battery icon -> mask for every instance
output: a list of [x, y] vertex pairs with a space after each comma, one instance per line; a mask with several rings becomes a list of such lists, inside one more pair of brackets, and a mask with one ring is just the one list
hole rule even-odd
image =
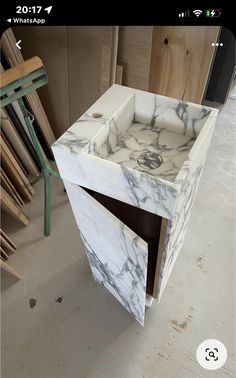
[[210, 9], [206, 10], [206, 17], [220, 17], [221, 13], [219, 9]]

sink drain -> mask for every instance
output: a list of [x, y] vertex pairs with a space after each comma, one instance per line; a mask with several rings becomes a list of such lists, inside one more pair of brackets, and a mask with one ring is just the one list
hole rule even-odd
[[146, 168], [153, 169], [157, 168], [161, 166], [163, 162], [163, 159], [160, 153], [157, 153], [149, 151], [145, 151], [138, 156], [137, 161], [137, 162], [141, 167]]

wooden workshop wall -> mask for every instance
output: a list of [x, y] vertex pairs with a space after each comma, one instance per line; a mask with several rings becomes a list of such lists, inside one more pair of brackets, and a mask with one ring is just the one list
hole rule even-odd
[[185, 27], [173, 26], [169, 27], [165, 26], [120, 26], [119, 31], [118, 58], [118, 62], [123, 68], [123, 76], [122, 83], [127, 86], [156, 93], [167, 96], [194, 102], [201, 103], [208, 80], [214, 56], [215, 48], [210, 44], [217, 41], [219, 31], [219, 27]]
[[22, 54], [25, 60], [36, 55], [41, 58], [45, 66], [49, 80], [48, 84], [38, 90], [39, 95], [48, 118], [55, 135], [57, 137], [62, 134], [65, 129], [69, 127], [69, 103], [68, 80], [67, 45], [67, 38], [66, 27], [62, 26], [58, 27], [47, 27], [32, 26], [28, 27], [14, 27], [13, 30], [17, 40], [21, 39]]
[[118, 63], [123, 66], [123, 76], [122, 83], [127, 86], [146, 91], [148, 91], [149, 81], [149, 76], [151, 56], [152, 44], [152, 38], [153, 26], [120, 26], [119, 29], [118, 56]]
[[219, 31], [219, 27], [205, 26], [198, 27], [184, 26], [169, 26], [154, 26], [153, 31], [152, 49], [149, 85], [149, 91], [171, 97], [197, 103], [201, 103], [208, 80], [209, 75], [212, 65], [215, 49], [211, 43], [217, 41]]
[[101, 40], [102, 30], [101, 26], [92, 26], [94, 27], [82, 26], [76, 27], [67, 27], [68, 53], [68, 65], [69, 103], [70, 123], [74, 122], [83, 112], [97, 100], [100, 95], [101, 58]]
[[16, 38], [21, 40], [22, 53], [25, 60], [37, 54], [43, 61], [49, 78], [49, 83], [38, 91], [42, 102], [56, 137], [58, 137], [100, 96], [101, 74], [101, 45], [103, 26], [45, 27], [22, 27], [13, 27]]
[[[101, 61], [100, 84], [100, 93], [103, 94], [112, 84], [117, 83], [117, 58], [119, 38], [119, 26], [102, 26], [102, 36], [100, 50], [101, 48]], [[120, 76], [120, 82], [122, 79]]]

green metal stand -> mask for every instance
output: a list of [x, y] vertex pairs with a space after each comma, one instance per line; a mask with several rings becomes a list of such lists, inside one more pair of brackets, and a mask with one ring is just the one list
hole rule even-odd
[[50, 175], [55, 177], [60, 178], [59, 173], [48, 167], [43, 157], [40, 145], [33, 127], [33, 123], [34, 119], [33, 115], [28, 111], [26, 109], [23, 101], [20, 97], [19, 103], [29, 132], [36, 152], [42, 169], [42, 174], [44, 178], [44, 235], [49, 237], [50, 233], [50, 224], [51, 196], [51, 188]]
[[[1, 96], [5, 96], [1, 101], [1, 105], [2, 107], [12, 103], [13, 101], [18, 100], [21, 109], [33, 144], [38, 158], [40, 163], [41, 169], [41, 174], [33, 183], [37, 182], [42, 176], [44, 179], [44, 235], [49, 237], [50, 233], [51, 215], [50, 213], [51, 209], [51, 184], [50, 179], [52, 175], [57, 178], [61, 178], [60, 177], [59, 173], [55, 171], [47, 165], [43, 156], [42, 151], [33, 126], [34, 117], [25, 107], [22, 97], [27, 93], [29, 93], [43, 85], [47, 83], [47, 76], [44, 68], [40, 68], [40, 69], [28, 75], [22, 79], [17, 80], [11, 83], [4, 87], [1, 91]], [[20, 88], [21, 87], [30, 81], [30, 85], [24, 88]], [[34, 83], [32, 80], [39, 77], [43, 77]], [[19, 88], [18, 89], [17, 92], [12, 92], [12, 90]]]

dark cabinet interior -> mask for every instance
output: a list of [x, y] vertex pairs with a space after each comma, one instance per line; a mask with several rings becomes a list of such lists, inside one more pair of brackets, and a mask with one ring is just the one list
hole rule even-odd
[[148, 244], [148, 267], [147, 274], [146, 293], [154, 297], [155, 297], [156, 286], [158, 277], [158, 273], [157, 264], [160, 238], [162, 222], [163, 218], [155, 214], [153, 214], [141, 209], [122, 202], [99, 193], [83, 188], [97, 201], [127, 226]]

